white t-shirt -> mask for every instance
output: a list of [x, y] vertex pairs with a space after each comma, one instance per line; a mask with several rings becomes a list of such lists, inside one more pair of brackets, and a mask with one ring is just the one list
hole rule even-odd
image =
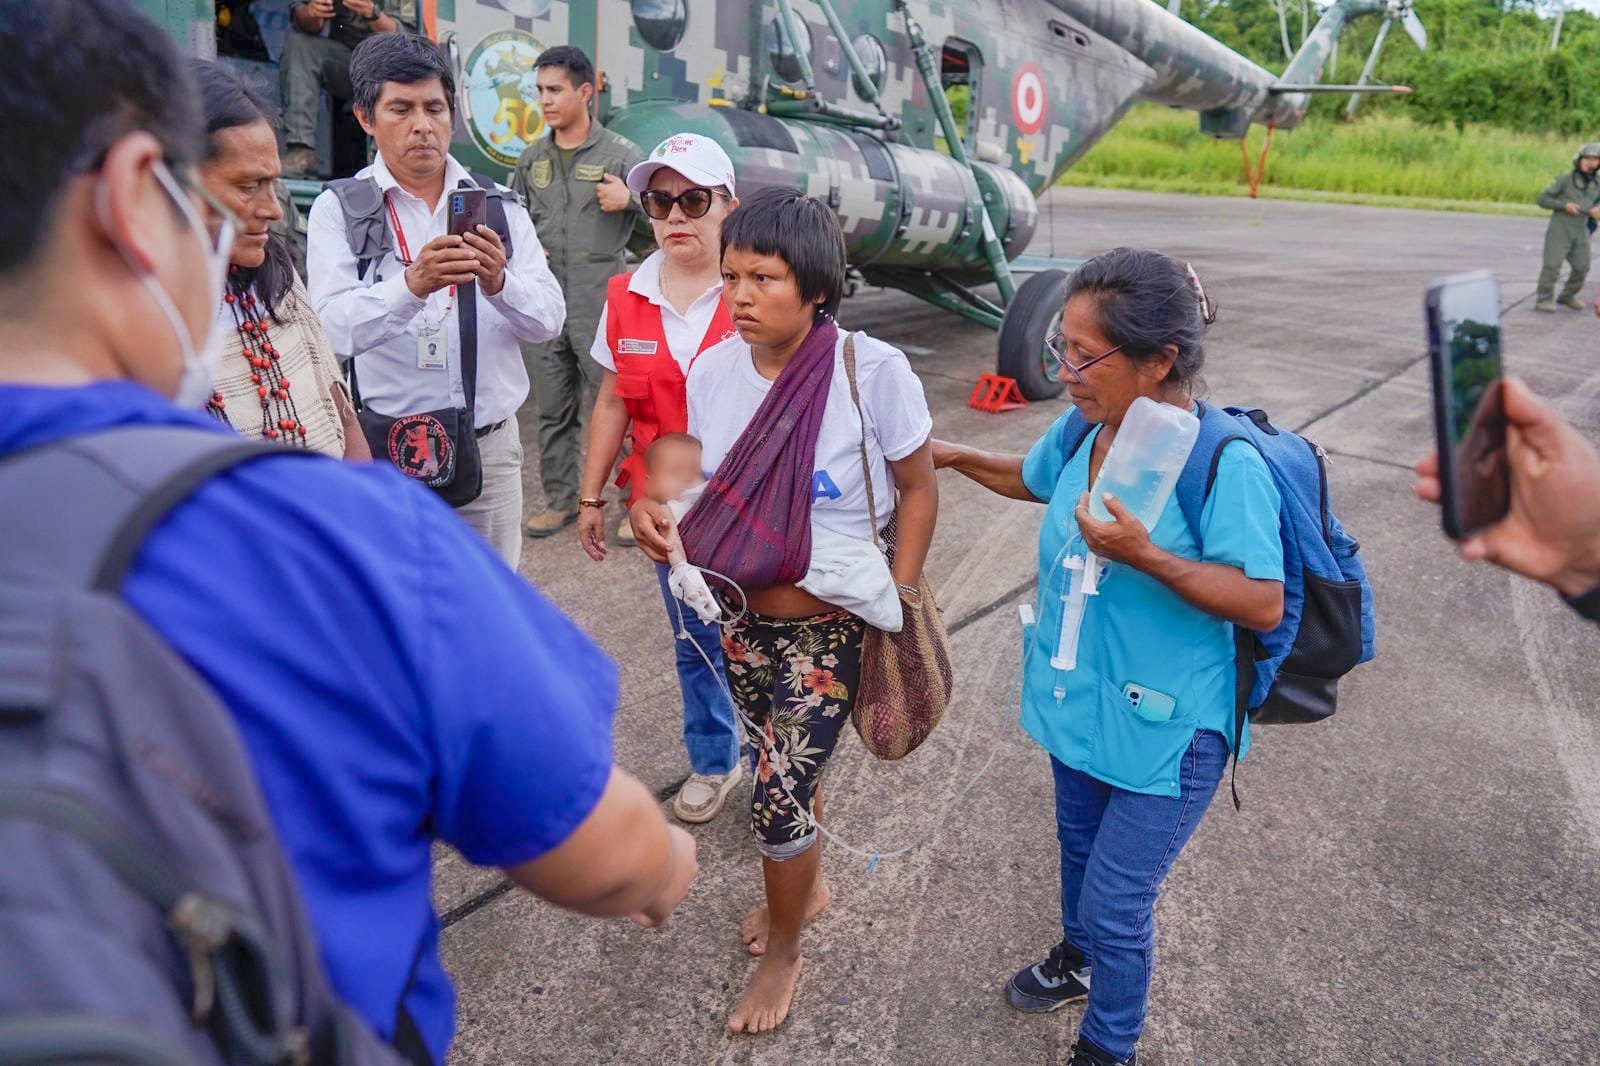
[[[680, 315], [665, 298], [661, 290], [661, 269], [666, 254], [658, 249], [643, 261], [629, 279], [628, 290], [644, 297], [659, 309], [664, 335], [672, 356], [685, 374], [699, 351], [721, 299], [722, 289], [720, 284], [713, 286], [694, 300], [684, 315]], [[608, 307], [602, 307], [598, 329], [589, 355], [607, 370], [616, 371], [615, 357], [607, 333]]]
[[[854, 334], [858, 388], [867, 424], [867, 448], [877, 506], [877, 526], [880, 530], [895, 511], [894, 482], [886, 461], [897, 461], [917, 450], [931, 435], [932, 421], [921, 384], [903, 352], [860, 332]], [[846, 333], [841, 331], [836, 349], [834, 371], [816, 449], [812, 490], [812, 523], [842, 535], [868, 541], [872, 540], [860, 451], [862, 426], [853, 404], [843, 362]], [[702, 441], [705, 476], [711, 477], [751, 420], [773, 383], [763, 378], [754, 365], [749, 345], [736, 335], [701, 353], [687, 379], [688, 431]]]

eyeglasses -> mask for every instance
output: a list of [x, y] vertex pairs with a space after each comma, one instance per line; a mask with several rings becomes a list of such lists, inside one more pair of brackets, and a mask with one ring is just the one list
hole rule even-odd
[[1076, 383], [1084, 384], [1083, 372], [1095, 365], [1122, 351], [1123, 345], [1119, 345], [1082, 363], [1074, 364], [1066, 357], [1066, 343], [1063, 333], [1058, 330], [1045, 340], [1045, 344], [1049, 357], [1048, 366], [1052, 377], [1058, 376], [1063, 369], [1069, 372]]
[[703, 217], [709, 210], [714, 198], [725, 195], [708, 188], [696, 186], [690, 188], [675, 196], [659, 190], [648, 190], [639, 195], [645, 215], [654, 220], [661, 221], [668, 219], [674, 205], [680, 206], [686, 218], [695, 219]]

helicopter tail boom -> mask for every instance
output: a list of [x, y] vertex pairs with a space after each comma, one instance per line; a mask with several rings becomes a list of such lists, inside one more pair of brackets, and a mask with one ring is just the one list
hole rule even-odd
[[[1157, 103], [1199, 111], [1203, 130], [1220, 138], [1241, 138], [1253, 122], [1291, 129], [1303, 117], [1312, 92], [1327, 91], [1317, 85], [1336, 41], [1353, 18], [1378, 13], [1400, 23], [1421, 47], [1427, 37], [1411, 9], [1410, 0], [1337, 0], [1329, 6], [1280, 77], [1232, 50], [1156, 3], [1115, 0], [1050, 0], [1053, 6], [1138, 57], [1155, 73], [1141, 96]], [[1400, 92], [1401, 87], [1375, 86], [1371, 91]]]

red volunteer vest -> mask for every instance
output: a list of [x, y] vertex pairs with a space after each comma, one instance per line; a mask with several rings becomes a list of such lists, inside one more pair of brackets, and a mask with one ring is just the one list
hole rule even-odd
[[[684, 375], [667, 344], [659, 307], [643, 296], [629, 290], [630, 274], [619, 274], [608, 280], [606, 334], [616, 367], [615, 395], [622, 400], [631, 420], [632, 453], [622, 464], [615, 484], [630, 491], [629, 507], [643, 495], [645, 450], [660, 436], [687, 431], [687, 405]], [[734, 333], [731, 316], [721, 300], [695, 356]]]

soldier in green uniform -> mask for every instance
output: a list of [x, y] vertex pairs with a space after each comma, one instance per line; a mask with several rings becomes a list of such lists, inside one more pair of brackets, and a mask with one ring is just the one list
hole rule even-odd
[[283, 126], [286, 148], [283, 161], [285, 176], [301, 178], [317, 177], [316, 138], [317, 115], [323, 90], [338, 103], [350, 101], [352, 91], [348, 67], [354, 47], [373, 34], [417, 29], [416, 0], [292, 0], [289, 6], [289, 26], [279, 64], [283, 111]]
[[560, 45], [543, 51], [538, 61], [537, 83], [542, 113], [550, 132], [524, 151], [512, 179], [512, 188], [523, 196], [566, 299], [566, 321], [562, 333], [549, 342], [524, 347], [537, 404], [541, 473], [548, 508], [529, 519], [525, 531], [534, 538], [552, 535], [576, 519], [580, 476], [580, 414], [592, 407], [602, 368], [590, 357], [609, 278], [623, 270], [625, 245], [638, 214], [637, 202], [624, 183], [625, 174], [645, 156], [636, 145], [596, 124], [590, 110], [595, 89], [593, 64], [579, 48]]
[[[1557, 177], [1537, 198], [1537, 205], [1552, 212], [1545, 238], [1542, 269], [1537, 284], [1536, 311], [1553, 312], [1556, 302], [1575, 311], [1586, 307], [1577, 298], [1588, 273], [1591, 259], [1590, 234], [1600, 215], [1600, 178], [1595, 174], [1600, 168], [1600, 142], [1589, 142], [1579, 149], [1570, 172]], [[1563, 261], [1570, 263], [1570, 273], [1558, 301], [1551, 302]]]

